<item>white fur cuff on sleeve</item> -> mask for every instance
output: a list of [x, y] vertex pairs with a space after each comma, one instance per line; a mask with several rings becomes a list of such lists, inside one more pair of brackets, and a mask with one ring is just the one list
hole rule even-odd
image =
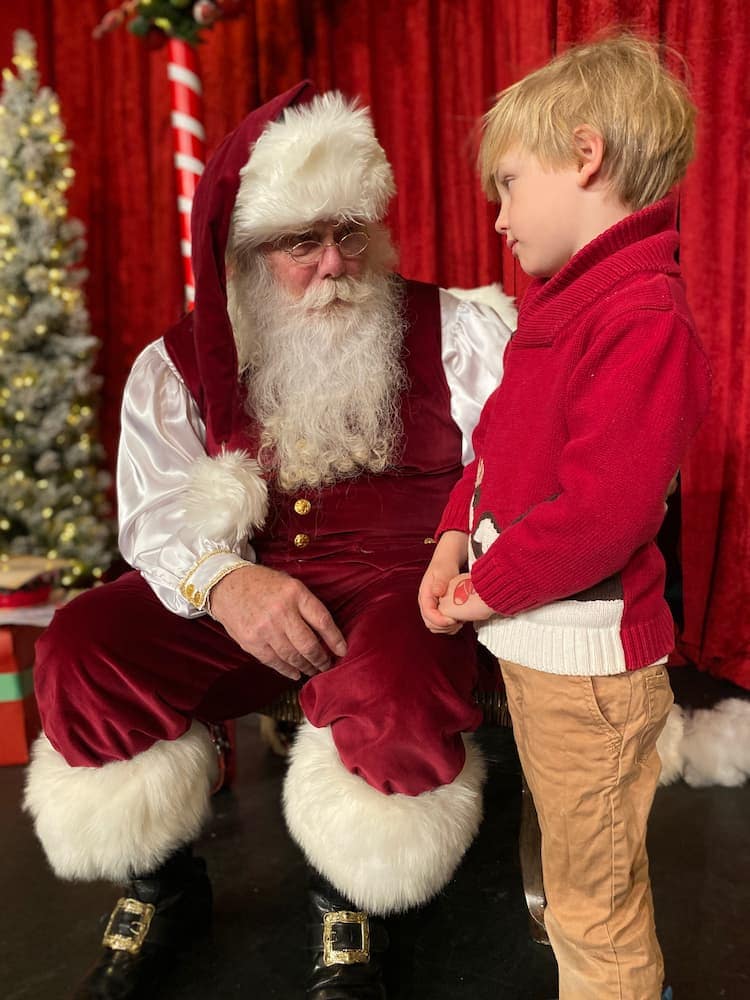
[[268, 508], [267, 486], [257, 462], [244, 451], [222, 451], [216, 457], [200, 457], [193, 463], [185, 495], [185, 523], [188, 528], [217, 544], [233, 548], [253, 530], [260, 528], [265, 520]]

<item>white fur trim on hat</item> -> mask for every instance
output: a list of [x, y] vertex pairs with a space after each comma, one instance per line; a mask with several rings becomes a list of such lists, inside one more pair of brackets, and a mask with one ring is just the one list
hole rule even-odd
[[329, 727], [317, 729], [305, 721], [300, 728], [292, 750], [284, 790], [284, 811], [289, 830], [312, 864], [345, 896], [368, 913], [384, 915], [420, 906], [438, 893], [448, 882], [477, 833], [482, 816], [482, 788], [485, 776], [484, 760], [470, 737], [464, 736], [467, 762], [452, 783], [415, 796], [380, 793], [360, 777], [348, 771], [340, 759]]
[[366, 222], [381, 220], [395, 191], [391, 167], [375, 135], [369, 111], [345, 100], [339, 92], [332, 92], [315, 97], [311, 102], [287, 108], [280, 120], [270, 123], [258, 139], [243, 170], [233, 216], [234, 246], [258, 245], [285, 232], [295, 232], [316, 221], [331, 219], [348, 219]]
[[194, 721], [187, 733], [175, 741], [161, 741], [129, 760], [112, 762], [99, 767], [71, 767], [42, 734], [34, 743], [27, 775], [24, 809], [34, 817], [35, 828], [53, 870], [59, 877], [72, 880], [111, 880], [122, 884], [135, 874], [145, 874], [157, 868], [173, 851], [195, 839], [210, 814], [210, 794], [217, 772], [216, 752], [206, 727]]
[[231, 549], [248, 536], [251, 528], [259, 529], [265, 520], [268, 508], [267, 486], [257, 462], [244, 451], [227, 451], [223, 449], [218, 455], [201, 457], [193, 463], [185, 494], [185, 522], [188, 528], [216, 543], [224, 543]]

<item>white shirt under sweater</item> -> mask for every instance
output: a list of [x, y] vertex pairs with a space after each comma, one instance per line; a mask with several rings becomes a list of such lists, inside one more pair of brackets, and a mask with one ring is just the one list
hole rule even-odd
[[[217, 551], [216, 540], [198, 535], [185, 522], [184, 496], [194, 461], [205, 456], [205, 428], [197, 405], [169, 357], [161, 338], [145, 348], [135, 362], [124, 391], [117, 469], [120, 551], [129, 564], [139, 570], [167, 609], [187, 618], [204, 614], [181, 595], [178, 586], [188, 575], [197, 589], [210, 590], [210, 582], [238, 563], [255, 561], [254, 552], [245, 538], [232, 549]], [[451, 414], [462, 435], [464, 465], [472, 459], [471, 437], [484, 403], [501, 378], [503, 353], [512, 331], [492, 308], [457, 298], [441, 289], [440, 298], [443, 365], [451, 395]]]

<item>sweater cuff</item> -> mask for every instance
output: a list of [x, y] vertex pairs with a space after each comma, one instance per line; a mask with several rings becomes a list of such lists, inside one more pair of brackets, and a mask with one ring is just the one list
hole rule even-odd
[[528, 588], [513, 574], [505, 574], [488, 553], [476, 560], [471, 569], [471, 578], [476, 591], [484, 602], [497, 612], [506, 616], [511, 616], [534, 607], [540, 603]]
[[457, 530], [465, 533], [469, 533], [469, 514], [468, 510], [464, 504], [453, 500], [449, 500], [446, 506], [435, 534], [435, 538], [439, 539], [440, 535], [449, 530]]

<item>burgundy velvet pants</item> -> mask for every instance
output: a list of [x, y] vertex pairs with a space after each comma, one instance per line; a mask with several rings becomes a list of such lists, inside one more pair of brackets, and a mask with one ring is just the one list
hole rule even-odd
[[[36, 691], [45, 732], [54, 747], [74, 766], [92, 766], [133, 757], [159, 740], [172, 740], [184, 734], [193, 719], [215, 723], [262, 708], [293, 683], [241, 650], [219, 624], [206, 616], [187, 620], [164, 608], [138, 572], [129, 572], [115, 581], [87, 592], [60, 609], [37, 644]], [[452, 781], [464, 765], [464, 752], [460, 732], [477, 728], [482, 716], [472, 699], [476, 668], [473, 630], [466, 628], [456, 637], [433, 636], [425, 629], [418, 612], [417, 591], [423, 570], [422, 561], [385, 570], [362, 566], [320, 568], [305, 581], [327, 606], [347, 639], [348, 651], [330, 670], [307, 681], [301, 694], [302, 709], [313, 726], [330, 726], [343, 764], [380, 791], [414, 795]]]

